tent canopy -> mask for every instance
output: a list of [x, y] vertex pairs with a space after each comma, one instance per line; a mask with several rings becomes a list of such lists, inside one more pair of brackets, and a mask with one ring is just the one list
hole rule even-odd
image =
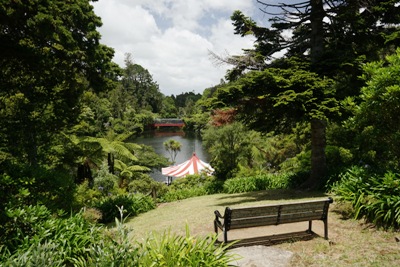
[[197, 157], [195, 153], [193, 153], [193, 156], [188, 160], [178, 165], [164, 168], [162, 168], [162, 174], [167, 176], [176, 177], [183, 177], [187, 175], [197, 174], [202, 172], [203, 171], [207, 173], [207, 175], [211, 175], [214, 171], [214, 170], [209, 164], [202, 161]]

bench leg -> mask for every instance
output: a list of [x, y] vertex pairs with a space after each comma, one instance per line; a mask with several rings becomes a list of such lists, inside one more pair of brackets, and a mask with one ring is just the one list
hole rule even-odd
[[218, 233], [218, 228], [217, 223], [214, 219], [214, 230], [217, 235]]
[[308, 233], [312, 233], [312, 220], [309, 221]]
[[224, 235], [224, 243], [227, 243], [228, 242], [227, 235], [227, 231], [224, 227], [223, 231]]
[[324, 221], [324, 237], [327, 241], [328, 239], [328, 222], [326, 218]]

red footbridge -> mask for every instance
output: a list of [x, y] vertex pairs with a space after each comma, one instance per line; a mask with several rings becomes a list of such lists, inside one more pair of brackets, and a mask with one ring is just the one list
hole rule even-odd
[[184, 121], [182, 119], [172, 118], [167, 118], [165, 119], [155, 119], [153, 124], [152, 126], [157, 128], [160, 127], [184, 127], [185, 125]]

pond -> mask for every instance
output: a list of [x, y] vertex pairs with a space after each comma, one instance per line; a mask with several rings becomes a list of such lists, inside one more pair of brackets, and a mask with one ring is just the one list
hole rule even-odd
[[[193, 153], [195, 152], [199, 159], [205, 162], [209, 162], [210, 156], [204, 148], [203, 148], [201, 139], [194, 134], [190, 133], [186, 133], [182, 131], [178, 132], [170, 132], [148, 131], [143, 134], [139, 137], [135, 138], [134, 142], [140, 144], [144, 144], [153, 147], [156, 153], [165, 157], [171, 160], [168, 152], [164, 147], [163, 143], [168, 140], [172, 139], [181, 143], [181, 149], [178, 153], [175, 160], [176, 164], [179, 164], [191, 158]], [[154, 170], [151, 174], [152, 178], [157, 181], [161, 182], [165, 181], [166, 177], [161, 174], [161, 170]]]

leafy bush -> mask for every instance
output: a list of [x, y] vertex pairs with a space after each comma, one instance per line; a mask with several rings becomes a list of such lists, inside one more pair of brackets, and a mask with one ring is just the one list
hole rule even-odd
[[134, 216], [141, 213], [148, 211], [156, 207], [154, 201], [150, 196], [146, 196], [142, 194], [119, 194], [121, 195], [105, 197], [93, 205], [97, 209], [102, 213], [102, 217], [101, 222], [106, 223], [113, 222], [116, 218], [120, 218], [120, 213], [118, 207], [123, 206], [123, 217]]
[[170, 189], [168, 192], [163, 195], [159, 197], [159, 201], [162, 202], [170, 202], [189, 198], [198, 196], [207, 195], [207, 190], [203, 187], [195, 187], [191, 188], [175, 189]]
[[96, 243], [100, 238], [101, 228], [90, 223], [84, 219], [81, 213], [65, 218], [60, 218], [53, 216], [49, 210], [43, 206], [38, 205], [36, 206], [29, 206], [7, 210], [9, 221], [6, 226], [6, 240], [3, 240], [6, 248], [0, 256], [0, 262], [5, 262], [22, 263], [16, 266], [45, 266], [42, 264], [49, 264], [49, 266], [58, 266], [73, 265], [79, 262], [84, 262], [88, 259], [89, 255], [87, 248]]
[[199, 175], [187, 175], [187, 176], [180, 178], [175, 179], [171, 185], [170, 188], [175, 189], [185, 189], [195, 187], [199, 187], [203, 186], [206, 181], [208, 180], [207, 176]]
[[[22, 250], [12, 255], [8, 252], [0, 253], [0, 266], [27, 266], [31, 267], [38, 266], [47, 266], [58, 267], [65, 266], [63, 254], [58, 245], [51, 241], [47, 241], [44, 243], [35, 243], [30, 246], [26, 251]], [[3, 258], [4, 261], [1, 261], [1, 254]]]
[[236, 193], [256, 191], [270, 189], [281, 189], [289, 187], [291, 174], [262, 174], [257, 176], [245, 177], [239, 177], [233, 178], [226, 180], [223, 186], [224, 192], [229, 194]]
[[[103, 267], [114, 266], [128, 267], [135, 266], [140, 266], [138, 262], [139, 258], [139, 246], [138, 246], [128, 238], [129, 231], [123, 224], [123, 220], [116, 219], [116, 230], [105, 234], [105, 237], [98, 241], [98, 244], [92, 246], [90, 250], [90, 254], [91, 256], [87, 264], [82, 266], [93, 266], [98, 267], [105, 266]], [[120, 216], [123, 217], [123, 207], [119, 207]]]
[[90, 222], [95, 223], [99, 222], [102, 217], [102, 215], [100, 211], [94, 208], [86, 208], [86, 207], [82, 209], [82, 216], [87, 220]]
[[159, 182], [156, 181], [147, 174], [145, 174], [139, 173], [135, 175], [135, 180], [131, 181], [128, 186], [128, 189], [130, 193], [137, 193], [148, 194], [152, 192], [152, 190], [156, 190], [157, 194], [161, 195], [168, 191], [168, 187], [166, 184]]
[[354, 158], [354, 156], [350, 150], [343, 147], [333, 146], [329, 146], [329, 144], [326, 148], [326, 154], [328, 165], [337, 166], [344, 166], [342, 165], [348, 166]]
[[170, 186], [168, 187], [166, 192], [160, 193], [157, 191], [158, 200], [161, 202], [170, 202], [198, 196], [217, 193], [222, 191], [222, 187], [223, 181], [217, 180], [214, 176], [194, 175], [188, 175], [188, 176], [174, 180]]
[[204, 187], [208, 195], [209, 194], [215, 194], [219, 193], [223, 191], [223, 187], [224, 181], [215, 178], [204, 184]]
[[174, 180], [170, 187], [171, 188], [175, 190], [184, 189], [189, 189], [195, 187], [202, 187], [206, 190], [207, 194], [212, 194], [218, 192], [222, 189], [220, 180], [217, 180], [215, 176], [210, 176], [199, 174], [201, 175], [198, 174], [194, 175], [188, 175], [185, 177]]
[[[227, 266], [233, 259], [227, 252], [228, 246], [216, 245], [217, 236], [213, 235], [198, 238], [190, 236], [188, 228], [185, 236], [172, 235], [168, 232], [163, 234], [152, 233], [143, 243], [133, 242], [128, 238], [129, 230], [123, 226], [123, 221], [116, 220], [116, 230], [108, 230], [91, 224], [84, 220], [80, 213], [65, 219], [53, 217], [44, 206], [32, 206], [9, 211], [13, 221], [19, 222], [18, 225], [26, 225], [25, 230], [13, 239], [18, 242], [17, 246], [10, 249], [6, 246], [0, 246], [0, 266], [57, 266], [97, 267], [120, 266], [124, 267], [137, 266]], [[124, 212], [121, 206], [118, 210], [122, 218]]]
[[40, 227], [51, 217], [51, 213], [46, 207], [41, 205], [36, 206], [27, 206], [19, 208], [11, 209], [6, 208], [5, 213], [7, 218], [4, 224], [2, 225], [3, 229], [3, 233], [0, 237], [0, 243], [5, 245], [9, 250], [13, 251], [19, 248], [25, 239], [36, 235], [40, 231]]
[[211, 236], [211, 235], [204, 238], [197, 238], [190, 236], [189, 229], [187, 226], [186, 231], [186, 236], [180, 236], [165, 232], [162, 234], [153, 233], [141, 246], [143, 253], [140, 258], [141, 266], [169, 266], [173, 267], [178, 266], [227, 266], [233, 260], [232, 257], [227, 254], [227, 246], [220, 245], [216, 245], [217, 237], [216, 235]]
[[[138, 246], [130, 242], [127, 231], [117, 219], [117, 230], [109, 233], [103, 228], [94, 225], [85, 220], [80, 213], [65, 219], [54, 217], [45, 206], [30, 206], [16, 209], [8, 211], [12, 222], [17, 222], [14, 233], [13, 241], [0, 247], [0, 266], [93, 266], [138, 266]], [[19, 226], [23, 226], [23, 230], [19, 231]]]
[[3, 173], [0, 174], [0, 211], [4, 211], [4, 210], [8, 203], [14, 206], [30, 205], [34, 205], [37, 203], [42, 203], [52, 210], [62, 209], [66, 210], [70, 210], [71, 206], [71, 201], [75, 189], [75, 185], [73, 179], [69, 173], [61, 170], [54, 170], [43, 167], [34, 166], [29, 166], [21, 164], [9, 164], [6, 166], [2, 165], [1, 168]]
[[355, 212], [354, 214], [355, 218], [363, 218], [379, 226], [386, 228], [400, 228], [400, 178], [399, 174], [388, 172], [383, 175], [373, 174], [364, 168], [358, 167], [354, 167], [341, 175], [340, 176], [340, 180], [333, 185], [332, 192], [338, 196], [338, 200], [350, 202], [353, 207]]
[[91, 207], [95, 201], [101, 198], [103, 194], [98, 188], [90, 188], [88, 180], [84, 181], [84, 182], [77, 186], [74, 197], [74, 206], [75, 204], [77, 210], [84, 207]]
[[106, 163], [103, 163], [100, 168], [96, 174], [94, 178], [94, 188], [97, 189], [102, 192], [103, 195], [108, 195], [109, 193], [113, 193], [117, 187], [117, 185], [118, 177], [115, 175], [109, 172], [108, 167]]

